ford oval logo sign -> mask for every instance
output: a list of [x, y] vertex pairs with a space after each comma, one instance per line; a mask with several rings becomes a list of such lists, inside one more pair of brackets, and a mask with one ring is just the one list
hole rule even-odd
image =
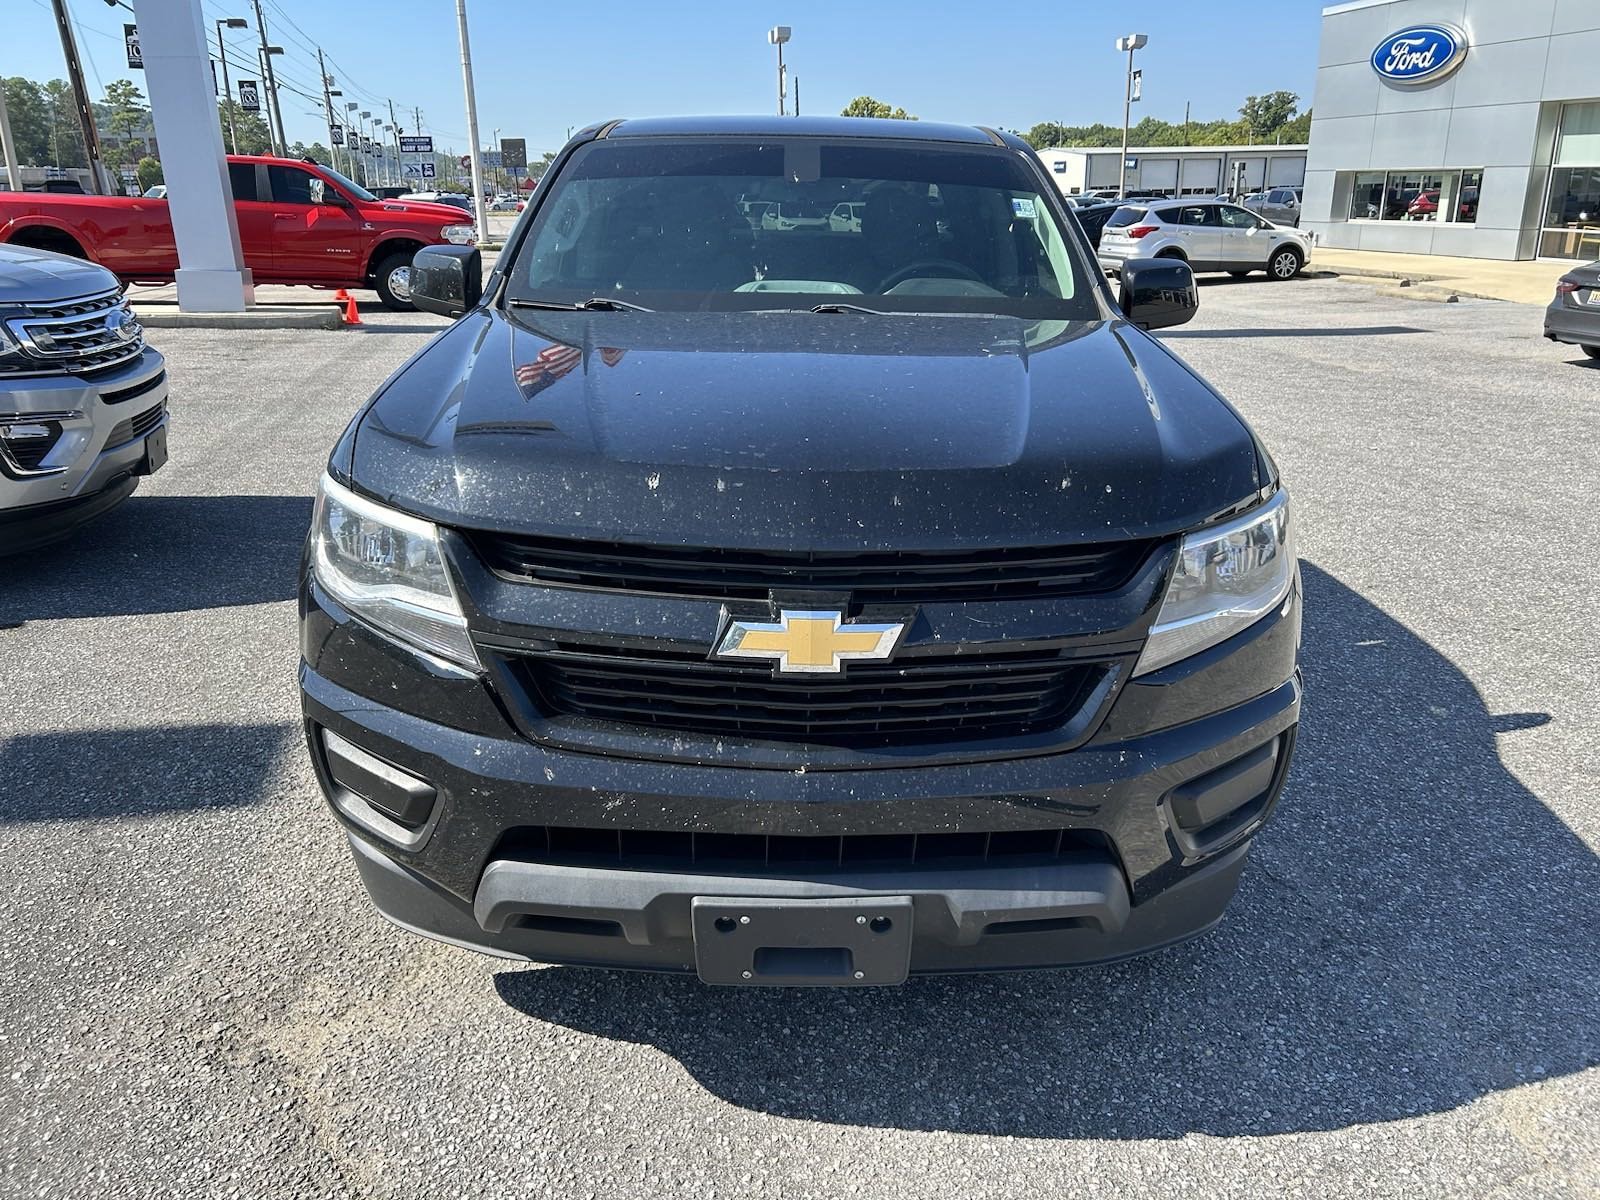
[[1392, 82], [1411, 85], [1433, 82], [1443, 78], [1460, 66], [1466, 55], [1468, 45], [1465, 33], [1455, 26], [1440, 24], [1413, 26], [1393, 34], [1383, 40], [1374, 51], [1371, 60], [1373, 68], [1381, 77]]

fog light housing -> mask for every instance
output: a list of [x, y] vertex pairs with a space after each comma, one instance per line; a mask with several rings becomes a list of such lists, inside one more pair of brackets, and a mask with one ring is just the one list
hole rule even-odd
[[321, 738], [328, 773], [335, 787], [362, 801], [379, 814], [408, 831], [414, 831], [424, 825], [432, 812], [438, 792], [431, 784], [382, 760], [334, 733], [324, 729]]

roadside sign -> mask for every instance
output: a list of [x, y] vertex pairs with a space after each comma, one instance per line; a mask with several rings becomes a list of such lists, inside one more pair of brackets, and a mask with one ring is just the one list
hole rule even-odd
[[421, 164], [423, 178], [434, 178], [436, 175], [436, 165], [431, 161], [426, 161]]
[[460, 167], [463, 169], [470, 169], [471, 165], [471, 159], [469, 155], [462, 155], [459, 160]]
[[527, 165], [526, 154], [526, 140], [521, 138], [503, 138], [500, 142], [500, 165], [509, 170], [525, 170]]
[[123, 24], [128, 69], [143, 69], [142, 54], [137, 26], [133, 24]]
[[124, 165], [120, 170], [121, 178], [127, 183], [137, 183], [137, 170], [134, 166]]
[[260, 109], [260, 102], [258, 84], [256, 80], [250, 79], [241, 79], [238, 84], [239, 92], [239, 101], [241, 110], [248, 113], [257, 113]]
[[400, 136], [399, 140], [401, 153], [431, 154], [433, 151], [432, 136]]
[[337, 146], [344, 146], [344, 134], [342, 126], [335, 124], [330, 127], [330, 134], [332, 145]]

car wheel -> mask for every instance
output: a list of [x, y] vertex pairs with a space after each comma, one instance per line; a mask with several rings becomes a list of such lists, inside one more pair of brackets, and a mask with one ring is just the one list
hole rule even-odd
[[1582, 345], [1580, 347], [1587, 356], [1592, 359], [1600, 360], [1600, 345]]
[[414, 311], [410, 296], [410, 278], [412, 254], [404, 252], [397, 252], [386, 257], [378, 264], [375, 274], [374, 286], [384, 306], [392, 311]]
[[1294, 247], [1282, 247], [1275, 251], [1269, 265], [1269, 275], [1276, 280], [1284, 281], [1294, 278], [1300, 271], [1304, 262], [1302, 254]]

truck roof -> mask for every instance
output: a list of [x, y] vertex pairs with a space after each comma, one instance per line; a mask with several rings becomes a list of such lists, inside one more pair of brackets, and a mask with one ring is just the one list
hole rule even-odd
[[626, 119], [593, 128], [608, 138], [700, 135], [721, 136], [845, 136], [856, 138], [912, 139], [966, 144], [997, 144], [1001, 136], [973, 126], [897, 119], [844, 117], [788, 117], [751, 115], [747, 116], [691, 116]]

